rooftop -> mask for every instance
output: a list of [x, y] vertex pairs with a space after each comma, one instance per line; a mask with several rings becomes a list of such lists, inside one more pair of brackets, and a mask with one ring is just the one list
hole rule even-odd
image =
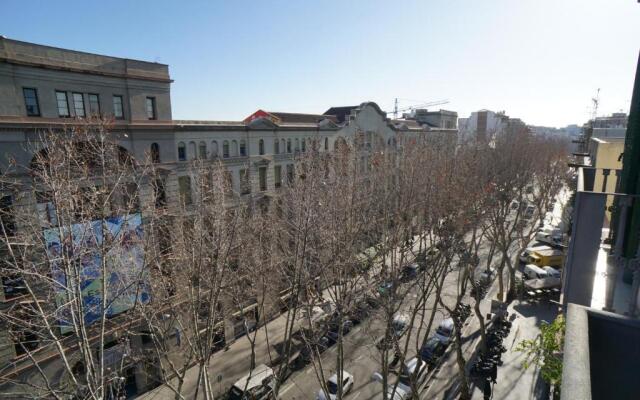
[[114, 77], [158, 81], [170, 83], [168, 65], [152, 62], [108, 56], [85, 52], [25, 42], [6, 38], [0, 36], [0, 61], [11, 64], [37, 68], [43, 68], [71, 72], [95, 74]]

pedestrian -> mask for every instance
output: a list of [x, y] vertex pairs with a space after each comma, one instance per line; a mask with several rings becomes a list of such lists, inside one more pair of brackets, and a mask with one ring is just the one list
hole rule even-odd
[[483, 392], [484, 396], [484, 400], [489, 400], [491, 399], [492, 393], [491, 384], [489, 379], [485, 379], [484, 383]]

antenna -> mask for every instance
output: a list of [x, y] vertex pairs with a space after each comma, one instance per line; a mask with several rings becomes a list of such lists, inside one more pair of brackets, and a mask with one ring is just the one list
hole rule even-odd
[[592, 120], [594, 120], [594, 122], [596, 118], [600, 100], [599, 98], [600, 88], [598, 88], [595, 97], [591, 99], [592, 103]]

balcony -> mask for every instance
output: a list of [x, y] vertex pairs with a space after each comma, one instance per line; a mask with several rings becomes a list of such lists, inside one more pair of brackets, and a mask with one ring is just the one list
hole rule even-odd
[[[637, 197], [616, 193], [620, 170], [582, 167], [578, 169], [577, 187], [573, 215], [572, 234], [563, 275], [563, 291], [562, 302], [565, 307], [570, 303], [605, 311], [634, 316], [637, 311], [637, 288], [632, 290], [629, 268], [634, 261], [620, 257], [625, 230], [623, 226], [615, 221], [625, 221], [630, 209], [638, 201]], [[614, 235], [616, 229], [618, 234]]]

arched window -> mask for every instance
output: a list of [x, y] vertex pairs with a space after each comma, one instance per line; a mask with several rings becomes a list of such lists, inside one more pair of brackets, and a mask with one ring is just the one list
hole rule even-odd
[[218, 157], [218, 142], [216, 141], [212, 141], [211, 146], [211, 154], [213, 158], [216, 157]]
[[296, 138], [295, 141], [295, 151], [298, 152], [300, 151], [300, 142], [298, 138]]
[[301, 145], [302, 147], [302, 152], [306, 152], [306, 139], [304, 138], [303, 137]]
[[324, 149], [325, 151], [329, 150], [329, 141], [327, 137], [325, 137], [324, 142]]
[[231, 144], [231, 156], [233, 157], [237, 157], [238, 155], [238, 144], [236, 140], [233, 140]]
[[150, 148], [150, 152], [151, 160], [154, 163], [160, 163], [160, 151], [158, 143], [152, 143]]
[[259, 139], [259, 155], [263, 155], [265, 154], [264, 141], [263, 139]]
[[178, 161], [186, 161], [186, 146], [184, 142], [180, 142], [178, 145]]
[[287, 139], [287, 147], [286, 145], [287, 149], [287, 153], [291, 153], [292, 152], [291, 139]]
[[229, 158], [230, 156], [230, 154], [229, 141], [225, 140], [223, 143], [223, 158]]
[[247, 155], [246, 146], [246, 141], [244, 140], [240, 140], [240, 156], [245, 156]]
[[285, 139], [281, 139], [281, 148], [280, 152], [283, 153], [287, 152], [286, 151], [286, 144]]
[[192, 141], [190, 142], [189, 143], [189, 153], [188, 155], [190, 160], [195, 159], [196, 157], [196, 143]]
[[277, 138], [275, 139], [274, 140], [274, 154], [280, 154], [280, 142]]
[[198, 155], [200, 159], [206, 159], [207, 157], [207, 147], [205, 142], [203, 141], [202, 140], [199, 144], [198, 151]]

